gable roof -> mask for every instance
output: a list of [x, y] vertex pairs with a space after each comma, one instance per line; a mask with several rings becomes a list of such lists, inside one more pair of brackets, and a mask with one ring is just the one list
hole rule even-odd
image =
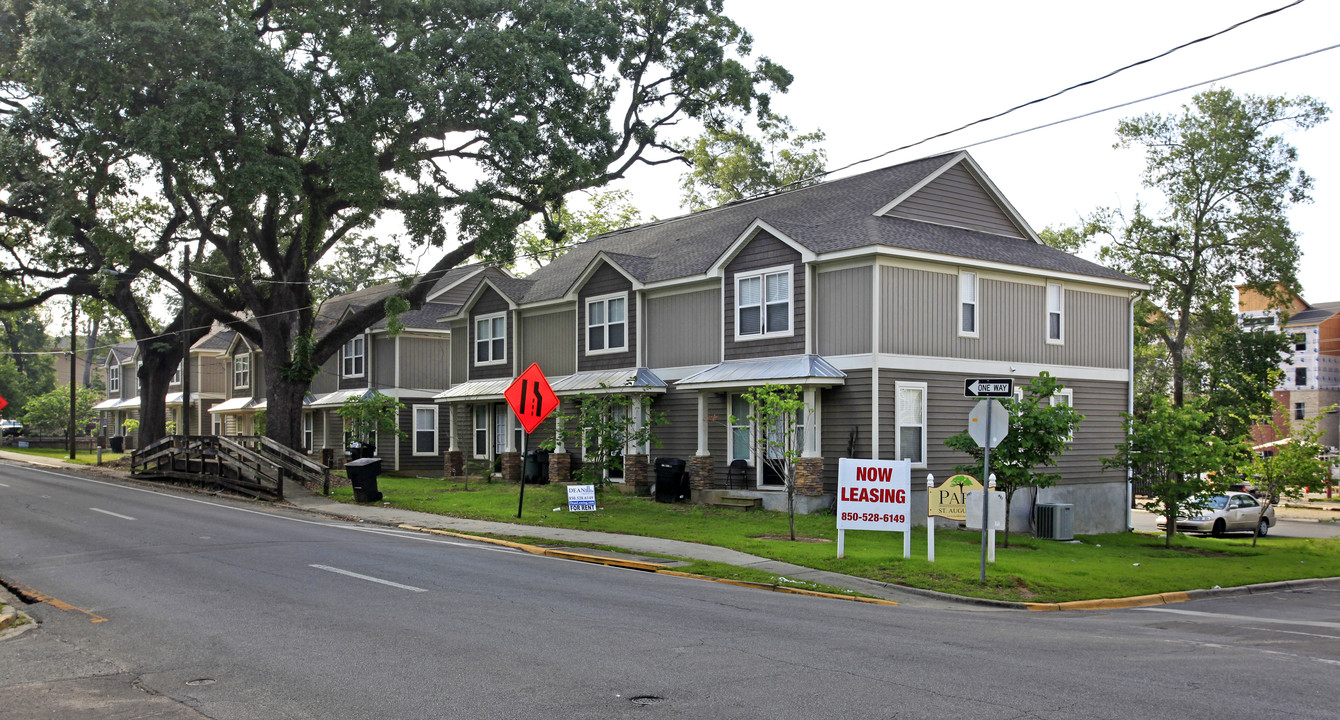
[[[380, 303], [400, 292], [404, 286], [398, 282], [377, 285], [330, 298], [321, 304], [314, 320], [314, 335], [321, 338], [349, 312], [354, 312], [375, 303]], [[402, 314], [401, 319], [407, 328], [441, 330], [434, 320], [452, 307], [437, 303], [425, 303], [421, 309]], [[429, 290], [429, 298], [480, 271], [483, 267], [477, 263], [453, 268], [445, 273]], [[372, 325], [369, 329], [378, 330], [388, 327], [384, 319]]]
[[134, 358], [138, 349], [138, 343], [134, 340], [115, 344], [108, 348], [108, 352], [104, 360], [104, 365], [114, 363], [119, 365], [128, 362]]
[[602, 235], [574, 247], [527, 277], [531, 284], [521, 301], [531, 303], [563, 297], [601, 251], [647, 284], [687, 278], [708, 273], [754, 223], [760, 222], [785, 234], [786, 240], [819, 255], [880, 247], [915, 255], [957, 258], [1143, 285], [1134, 278], [1042, 244], [988, 181], [981, 186], [1006, 214], [1017, 220], [1023, 237], [1011, 237], [966, 228], [874, 214], [948, 168], [962, 163], [977, 168], [966, 151], [925, 158], [811, 186], [744, 201]]

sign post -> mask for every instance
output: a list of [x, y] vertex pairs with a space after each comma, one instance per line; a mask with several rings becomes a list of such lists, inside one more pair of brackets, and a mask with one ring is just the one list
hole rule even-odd
[[911, 464], [910, 460], [888, 461], [841, 458], [839, 462], [839, 486], [837, 508], [838, 549], [837, 558], [843, 558], [845, 549], [845, 529], [892, 531], [904, 532], [904, 558], [910, 557], [910, 520]]
[[964, 474], [956, 474], [950, 477], [936, 490], [934, 486], [934, 476], [927, 474], [928, 500], [927, 516], [928, 538], [928, 560], [934, 562], [934, 518], [939, 517], [963, 523], [967, 521], [966, 502], [967, 492], [982, 489], [981, 484], [974, 477]]
[[[983, 477], [990, 477], [990, 450], [1001, 442], [1008, 433], [1008, 415], [997, 400], [985, 400], [978, 403], [969, 418], [969, 433], [979, 446], [984, 447], [984, 464]], [[1009, 378], [970, 378], [965, 380], [964, 397], [1009, 397], [1013, 392], [1013, 380]], [[982, 540], [979, 582], [985, 582], [985, 572], [987, 560], [988, 526], [988, 503], [984, 497], [982, 513]], [[998, 429], [993, 433], [993, 419]], [[1005, 422], [1000, 422], [1002, 414]]]
[[[521, 424], [528, 444], [528, 436], [548, 415], [558, 408], [560, 402], [537, 363], [533, 363], [513, 381], [504, 392], [505, 399]], [[525, 475], [523, 470], [516, 517], [521, 518], [524, 499]]]

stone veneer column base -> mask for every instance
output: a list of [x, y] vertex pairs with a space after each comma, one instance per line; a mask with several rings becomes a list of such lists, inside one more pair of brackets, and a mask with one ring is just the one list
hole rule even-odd
[[461, 477], [464, 473], [464, 457], [462, 452], [458, 451], [449, 451], [445, 453], [444, 470], [445, 477]]
[[823, 494], [824, 458], [801, 458], [796, 461], [796, 484], [795, 491], [797, 495], [814, 496], [819, 496]]
[[690, 477], [690, 490], [706, 490], [714, 488], [714, 457], [710, 456], [694, 456], [689, 458], [686, 467]]
[[571, 454], [567, 453], [549, 453], [549, 478], [550, 482], [565, 483], [571, 481]]
[[522, 479], [522, 455], [518, 452], [504, 452], [500, 453], [501, 469], [501, 476], [503, 481], [511, 483], [520, 483]]
[[624, 481], [628, 491], [635, 495], [646, 495], [650, 494], [651, 479], [649, 472], [649, 459], [647, 455], [636, 454], [638, 455], [625, 455], [624, 460]]

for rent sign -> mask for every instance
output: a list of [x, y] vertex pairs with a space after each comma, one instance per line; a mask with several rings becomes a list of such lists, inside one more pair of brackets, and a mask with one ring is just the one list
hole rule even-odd
[[911, 461], [886, 461], [843, 458], [839, 462], [839, 481], [837, 509], [839, 530], [860, 530], [909, 531]]

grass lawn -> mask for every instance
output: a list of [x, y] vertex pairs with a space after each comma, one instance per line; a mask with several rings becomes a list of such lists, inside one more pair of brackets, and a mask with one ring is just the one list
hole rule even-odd
[[[1304, 578], [1340, 576], [1340, 540], [1265, 538], [1253, 549], [1250, 539], [1218, 539], [1178, 536], [1172, 550], [1164, 549], [1162, 536], [1122, 533], [1081, 537], [1074, 543], [1047, 541], [1014, 534], [1007, 550], [999, 534], [995, 564], [987, 566], [987, 584], [979, 584], [980, 536], [977, 532], [937, 531], [937, 563], [927, 563], [925, 528], [914, 529], [912, 559], [902, 559], [902, 534], [849, 531], [846, 538], [846, 558], [837, 560], [835, 517], [829, 513], [796, 516], [797, 543], [788, 541], [787, 514], [762, 511], [744, 512], [693, 505], [671, 505], [605, 491], [595, 513], [567, 513], [565, 486], [527, 486], [522, 519], [515, 519], [519, 486], [500, 483], [463, 485], [455, 480], [381, 477], [378, 486], [391, 506], [455, 516], [530, 525], [572, 528], [674, 539], [720, 546], [799, 565], [956, 594], [1016, 601], [1051, 602], [1126, 596]], [[351, 489], [334, 489], [336, 499], [352, 502]], [[722, 569], [703, 568], [704, 574], [718, 574]], [[526, 536], [524, 527], [518, 527], [516, 536]]]
[[[68, 450], [63, 448], [21, 448], [17, 446], [6, 446], [1, 449], [5, 451], [63, 460], [77, 464], [83, 464], [87, 465], [96, 464], [97, 457], [96, 450], [86, 450], [82, 448], [78, 450], [76, 458], [72, 461], [68, 459]], [[123, 457], [125, 453], [114, 453], [104, 449], [102, 456], [103, 463], [115, 461]]]

